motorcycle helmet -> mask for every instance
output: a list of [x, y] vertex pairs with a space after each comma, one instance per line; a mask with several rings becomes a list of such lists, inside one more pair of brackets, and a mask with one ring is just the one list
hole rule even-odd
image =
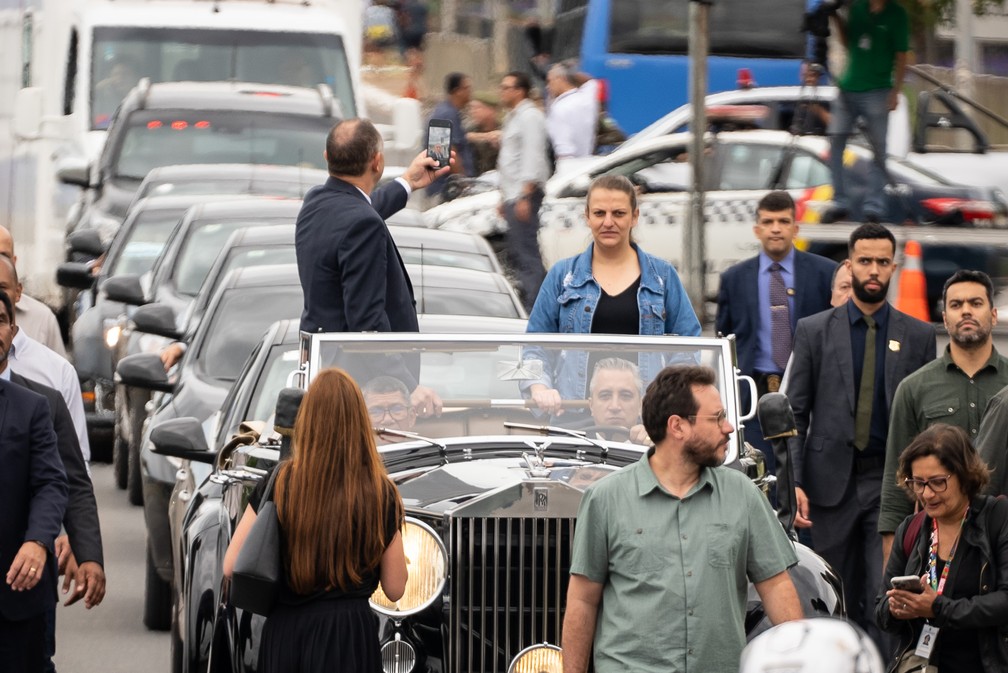
[[854, 623], [834, 618], [823, 617], [783, 623], [772, 628], [753, 639], [746, 647], [742, 654], [739, 673], [885, 673], [885, 667], [876, 646], [860, 627]]

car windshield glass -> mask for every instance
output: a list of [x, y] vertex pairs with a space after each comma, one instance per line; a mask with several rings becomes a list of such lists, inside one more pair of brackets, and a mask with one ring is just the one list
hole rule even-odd
[[238, 81], [311, 87], [323, 82], [330, 87], [339, 103], [343, 117], [357, 116], [343, 42], [338, 35], [254, 30], [208, 30], [193, 28], [152, 28], [130, 27], [100, 27], [95, 29], [91, 78], [92, 129], [106, 128], [116, 107], [140, 78], [149, 78], [152, 83], [176, 81]]
[[228, 257], [218, 277], [223, 278], [232, 270], [255, 266], [289, 264], [296, 264], [296, 256], [293, 241], [289, 244], [278, 244], [272, 245], [268, 248], [259, 248], [245, 247], [233, 249], [228, 253]]
[[281, 196], [301, 197], [310, 187], [314, 186], [315, 182], [300, 183], [292, 181], [253, 179], [247, 176], [243, 178], [205, 178], [190, 180], [175, 180], [163, 182], [146, 182], [133, 200], [138, 200], [146, 196], [181, 195], [235, 194], [261, 194]]
[[[417, 309], [419, 313], [469, 316], [482, 316], [512, 318], [524, 318], [512, 295], [499, 292], [492, 292], [474, 289], [438, 287], [427, 287], [416, 285]], [[414, 285], [418, 280], [414, 278]]]
[[266, 420], [274, 413], [277, 399], [281, 389], [285, 387], [288, 376], [297, 369], [299, 361], [299, 350], [295, 347], [288, 345], [273, 347], [270, 352], [262, 374], [257, 381], [248, 412], [243, 420]]
[[108, 260], [110, 267], [108, 277], [120, 274], [130, 274], [143, 275], [151, 270], [179, 219], [184, 212], [183, 208], [143, 211], [137, 214], [136, 219], [128, 233], [128, 238], [119, 249], [118, 255], [113, 259]]
[[112, 157], [111, 173], [119, 179], [142, 180], [150, 170], [167, 165], [232, 163], [265, 164], [325, 168], [325, 162], [318, 148], [320, 139], [325, 137], [332, 125], [331, 118], [246, 111], [180, 110], [137, 110], [123, 121], [126, 127]]
[[481, 271], [496, 271], [489, 257], [476, 253], [416, 247], [405, 247], [399, 246], [399, 252], [405, 264], [425, 264], [429, 265], [471, 269]]
[[[802, 18], [802, 5], [792, 2], [772, 3], [753, 3], [748, 0], [720, 0], [711, 6], [710, 13], [709, 49], [712, 56], [736, 56], [747, 57], [762, 56], [803, 58], [806, 35], [799, 30]], [[687, 54], [689, 40], [689, 2], [656, 2], [652, 0], [612, 0], [610, 9], [609, 53], [670, 54]]]
[[[737, 397], [731, 367], [730, 342], [726, 339], [663, 337], [564, 335], [496, 335], [410, 335], [409, 339], [396, 335], [376, 335], [366, 340], [349, 335], [321, 334], [310, 336], [309, 379], [323, 368], [335, 366], [346, 370], [363, 388], [375, 425], [413, 431], [430, 438], [513, 433], [504, 423], [550, 424], [595, 434], [620, 435], [625, 442], [634, 426], [640, 425], [641, 397], [647, 385], [665, 365], [702, 363], [713, 368], [729, 421], [737, 424]], [[401, 407], [407, 405], [404, 389], [416, 387], [415, 381], [436, 391], [445, 406], [440, 417], [421, 418]], [[543, 413], [530, 401], [532, 385], [541, 384], [556, 390], [563, 401], [562, 413]]]
[[210, 317], [210, 324], [206, 326], [206, 339], [196, 356], [200, 368], [210, 378], [226, 381], [233, 381], [241, 370], [243, 365], [271, 322], [277, 320], [299, 318], [303, 304], [300, 286], [281, 286], [232, 289], [226, 292]]
[[192, 297], [197, 294], [216, 258], [233, 232], [241, 228], [263, 226], [274, 224], [290, 224], [288, 220], [232, 220], [197, 222], [192, 223], [187, 237], [179, 251], [173, 274], [176, 289], [178, 293]]

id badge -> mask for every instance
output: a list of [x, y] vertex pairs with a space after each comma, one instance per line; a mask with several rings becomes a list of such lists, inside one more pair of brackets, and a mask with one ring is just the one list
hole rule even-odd
[[925, 623], [923, 628], [914, 653], [919, 656], [926, 658], [930, 658], [939, 629], [933, 625]]
[[859, 50], [868, 51], [871, 49], [871, 37], [868, 35], [863, 35], [860, 39], [858, 45]]

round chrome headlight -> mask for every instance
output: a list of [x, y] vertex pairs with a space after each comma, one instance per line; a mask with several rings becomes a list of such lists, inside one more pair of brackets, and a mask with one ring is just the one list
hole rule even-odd
[[394, 618], [406, 616], [419, 612], [429, 606], [441, 593], [446, 582], [447, 552], [440, 538], [431, 527], [415, 519], [406, 516], [404, 527], [401, 532], [407, 564], [408, 576], [404, 594], [398, 601], [390, 601], [379, 586], [370, 599], [371, 606], [379, 612]]
[[560, 647], [545, 643], [531, 646], [521, 651], [512, 661], [508, 669], [508, 673], [562, 673], [562, 651]]
[[411, 644], [400, 639], [398, 632], [395, 639], [387, 642], [382, 646], [380, 651], [383, 673], [411, 673], [416, 663], [416, 652]]

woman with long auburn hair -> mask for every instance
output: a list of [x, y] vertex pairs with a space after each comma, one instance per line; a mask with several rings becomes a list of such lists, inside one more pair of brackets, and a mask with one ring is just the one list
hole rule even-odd
[[[322, 371], [312, 383], [304, 397], [294, 427], [292, 458], [280, 464], [273, 492], [283, 536], [285, 580], [278, 603], [265, 623], [257, 667], [262, 673], [309, 672], [326, 670], [381, 671], [377, 621], [367, 602], [380, 583], [385, 595], [395, 601], [404, 593], [407, 573], [400, 530], [403, 523], [403, 506], [397, 490], [388, 477], [375, 445], [372, 427], [360, 389], [344, 371], [335, 368]], [[224, 560], [224, 574], [230, 576], [238, 554], [254, 521], [268, 478], [263, 477], [235, 531]]]

